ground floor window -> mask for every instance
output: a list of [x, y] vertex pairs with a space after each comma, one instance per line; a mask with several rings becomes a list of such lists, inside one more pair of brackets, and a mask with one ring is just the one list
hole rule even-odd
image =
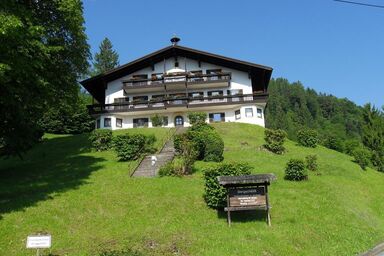
[[111, 118], [104, 118], [104, 127], [111, 127]]
[[184, 120], [182, 116], [176, 116], [175, 119], [174, 124], [175, 122], [175, 126], [183, 126], [184, 124]]
[[122, 123], [124, 121], [120, 118], [116, 118], [116, 127], [122, 128], [120, 127], [122, 127]]
[[134, 128], [139, 127], [148, 127], [149, 119], [147, 118], [134, 118], [133, 121], [133, 126]]
[[100, 127], [100, 119], [97, 119], [96, 122], [96, 128], [99, 129]]
[[167, 116], [163, 116], [163, 126], [168, 126], [168, 117]]
[[236, 110], [235, 113], [235, 119], [237, 120], [241, 118], [241, 115], [240, 110]]
[[257, 116], [258, 118], [262, 118], [263, 114], [261, 113], [263, 112], [262, 109], [258, 108], [257, 109]]
[[245, 108], [245, 116], [248, 117], [253, 117], [253, 109], [251, 108]]
[[209, 121], [212, 122], [224, 122], [225, 120], [225, 113], [210, 113], [209, 116]]

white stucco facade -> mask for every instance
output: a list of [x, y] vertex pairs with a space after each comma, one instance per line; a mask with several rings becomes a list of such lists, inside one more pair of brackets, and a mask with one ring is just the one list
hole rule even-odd
[[[151, 66], [121, 77], [107, 83], [105, 91], [105, 105], [116, 103], [117, 99], [125, 98], [128, 102], [132, 102], [135, 97], [146, 97], [150, 101], [152, 96], [161, 94], [168, 95], [175, 93], [200, 93], [204, 98], [208, 98], [212, 92], [220, 92], [221, 96], [237, 95], [235, 94], [249, 95], [253, 95], [252, 82], [249, 73], [221, 66], [182, 57], [172, 57], [156, 63]], [[189, 126], [188, 112], [203, 112], [207, 113], [207, 123], [219, 121], [248, 123], [261, 126], [265, 126], [264, 111], [266, 103], [266, 99], [258, 102], [250, 101], [251, 102], [236, 101], [229, 104], [214, 104], [222, 100], [204, 100], [199, 103], [208, 103], [206, 104], [195, 104], [193, 107], [177, 106], [170, 108], [146, 109], [145, 103], [141, 110], [139, 106], [135, 106], [136, 111], [113, 111], [113, 113], [104, 113], [95, 115], [97, 128], [104, 128], [113, 130], [131, 128], [142, 126], [152, 127], [151, 117], [156, 114], [168, 119], [164, 127], [174, 127], [177, 121], [179, 125], [182, 116], [182, 126]], [[131, 79], [136, 75], [146, 75], [149, 79], [154, 74], [166, 74], [170, 70], [175, 69], [175, 62], [178, 62], [177, 68], [186, 72], [199, 71], [203, 74], [207, 74], [211, 70], [219, 70], [224, 73], [230, 73], [230, 80], [227, 86], [215, 88], [211, 86], [200, 86], [195, 89], [193, 87], [186, 90], [164, 91], [136, 91], [132, 93], [124, 89], [123, 81]]]

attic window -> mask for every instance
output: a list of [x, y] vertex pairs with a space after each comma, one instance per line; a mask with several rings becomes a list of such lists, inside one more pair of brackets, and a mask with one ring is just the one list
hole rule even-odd
[[177, 61], [175, 61], [175, 68], [178, 68], [179, 66], [179, 62]]

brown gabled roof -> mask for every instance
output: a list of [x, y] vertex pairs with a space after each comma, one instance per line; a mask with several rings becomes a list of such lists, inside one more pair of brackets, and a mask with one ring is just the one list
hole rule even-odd
[[251, 75], [256, 75], [262, 73], [264, 78], [264, 86], [266, 89], [273, 69], [270, 67], [248, 62], [230, 58], [215, 54], [193, 49], [177, 45], [171, 45], [128, 63], [93, 77], [87, 79], [80, 82], [89, 93], [97, 100], [102, 103], [104, 102], [106, 84], [111, 81], [134, 72], [152, 65], [165, 59], [175, 56], [180, 56], [189, 58], [230, 68], [247, 72]]

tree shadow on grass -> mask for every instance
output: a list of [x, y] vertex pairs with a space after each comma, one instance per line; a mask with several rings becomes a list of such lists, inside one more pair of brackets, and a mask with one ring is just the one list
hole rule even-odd
[[43, 141], [37, 145], [26, 154], [23, 159], [17, 158], [12, 158], [0, 160], [0, 221], [3, 214], [15, 211], [19, 211], [25, 208], [36, 204], [37, 202], [52, 199], [53, 193], [62, 193], [71, 189], [75, 189], [84, 184], [91, 173], [101, 168], [100, 163], [105, 159], [82, 154], [89, 151], [88, 135], [84, 134], [82, 135], [68, 136], [58, 137]]
[[[232, 223], [241, 222], [241, 223], [248, 222], [257, 222], [261, 221], [266, 223], [266, 220], [267, 214], [265, 210], [249, 210], [247, 211], [231, 211], [231, 221]], [[217, 215], [219, 219], [223, 219], [227, 220], [227, 212], [224, 212], [224, 210], [217, 210]]]

